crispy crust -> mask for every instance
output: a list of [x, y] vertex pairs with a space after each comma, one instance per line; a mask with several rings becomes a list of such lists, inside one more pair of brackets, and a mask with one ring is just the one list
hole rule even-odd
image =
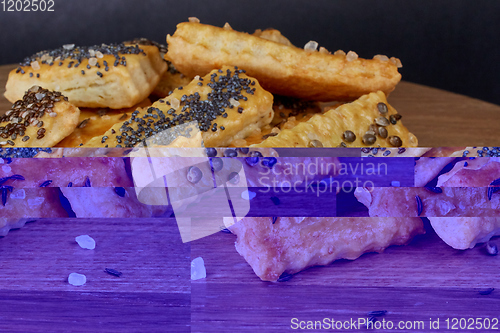
[[[322, 114], [317, 114], [313, 116], [306, 122], [300, 123], [291, 129], [283, 130], [276, 136], [270, 137], [265, 140], [262, 143], [251, 146], [258, 147], [308, 147], [310, 141], [315, 140], [319, 140], [324, 147], [338, 147], [343, 141], [342, 136], [345, 130], [350, 130], [357, 136], [355, 141], [346, 145], [349, 147], [367, 147], [362, 143], [362, 138], [376, 118], [381, 116], [377, 107], [377, 103], [383, 103], [387, 105], [388, 109], [387, 118], [391, 115], [397, 114], [397, 111], [388, 104], [384, 92], [379, 92], [366, 95], [351, 103], [344, 104], [336, 108], [331, 109]], [[376, 142], [371, 146], [392, 147], [389, 141], [389, 136], [400, 136], [404, 147], [416, 147], [418, 144], [417, 138], [403, 125], [401, 121], [397, 121], [396, 125], [390, 125], [386, 127], [388, 132], [388, 136], [385, 140], [378, 136]]]
[[138, 108], [151, 105], [150, 99], [146, 99], [132, 108], [112, 110], [100, 110], [84, 108], [80, 110], [80, 114], [77, 127], [71, 134], [55, 145], [57, 147], [66, 147], [64, 148], [78, 147], [82, 144], [86, 143], [91, 139], [97, 136], [102, 135], [115, 124], [120, 122], [130, 117], [131, 112]]
[[[5, 97], [12, 102], [21, 98], [31, 86], [38, 85], [46, 89], [59, 91], [68, 98], [70, 102], [77, 106], [95, 108], [99, 107], [122, 108], [131, 107], [148, 97], [158, 83], [162, 74], [167, 70], [167, 63], [161, 58], [158, 47], [142, 45], [139, 47], [147, 54], [130, 54], [122, 55], [126, 58], [127, 66], [112, 66], [115, 61], [115, 56], [105, 54], [99, 61], [101, 68], [92, 65], [91, 69], [86, 68], [88, 60], [84, 59], [81, 66], [68, 68], [69, 62], [76, 62], [68, 57], [62, 61], [62, 65], [55, 64], [51, 66], [38, 60], [40, 69], [35, 70], [30, 66], [22, 66], [26, 74], [16, 73], [16, 68], [10, 72], [6, 87]], [[104, 71], [103, 60], [110, 64], [108, 71]], [[101, 78], [97, 75], [98, 71], [104, 74]], [[29, 73], [34, 73], [33, 77], [29, 77]], [[35, 75], [40, 73], [40, 79]], [[85, 74], [80, 73], [84, 70]]]
[[[24, 136], [18, 135], [16, 139], [12, 140], [15, 144], [14, 147], [51, 147], [53, 146], [73, 132], [78, 124], [80, 110], [72, 104], [62, 99], [65, 96], [61, 96], [61, 101], [54, 103], [52, 110], [58, 116], [53, 117], [47, 112], [36, 120], [43, 121], [43, 127], [46, 130], [44, 138], [37, 139], [37, 133], [40, 128], [36, 126], [30, 125], [26, 128]], [[0, 122], [0, 128], [4, 127], [10, 122]], [[26, 141], [22, 141], [25, 136], [29, 136], [31, 138]], [[27, 108], [31, 113], [36, 111]], [[8, 140], [0, 138], [0, 141]]]
[[397, 68], [391, 61], [359, 59], [348, 61], [346, 55], [334, 55], [317, 52], [307, 52], [303, 49], [275, 42], [248, 34], [198, 23], [187, 22], [178, 24], [175, 34], [166, 38], [169, 48], [166, 56], [179, 71], [189, 76], [204, 75], [213, 69], [228, 65], [238, 66], [246, 70], [250, 76], [256, 77], [265, 89], [278, 94], [319, 101], [346, 100], [353, 100], [367, 93], [380, 90], [388, 93], [392, 91], [401, 78]]
[[353, 260], [367, 252], [381, 252], [390, 245], [400, 245], [407, 244], [414, 236], [424, 233], [423, 222], [418, 218], [397, 218], [305, 217], [281, 217], [273, 224], [270, 217], [252, 218], [248, 217], [230, 227], [231, 231], [237, 235], [236, 249], [252, 267], [257, 276], [266, 281], [276, 281], [283, 272], [294, 274], [308, 267], [316, 265], [326, 265], [338, 259], [348, 259]]
[[473, 248], [476, 244], [488, 241], [491, 237], [500, 235], [500, 218], [490, 217], [456, 217], [452, 218], [448, 217], [430, 217], [429, 219], [433, 228], [440, 238], [447, 244], [453, 248], [463, 250]]
[[[257, 129], [262, 127], [270, 123], [273, 117], [272, 103], [273, 99], [272, 95], [260, 87], [259, 83], [254, 79], [244, 74], [239, 74], [240, 79], [248, 79], [256, 83], [251, 87], [256, 89], [252, 94], [242, 91], [247, 100], [239, 100], [239, 106], [244, 110], [242, 114], [238, 113], [238, 107], [226, 107], [224, 112], [228, 115], [225, 119], [220, 115], [213, 121], [218, 124], [219, 129], [214, 132], [210, 130], [202, 133], [203, 140], [206, 147], [215, 147], [228, 146], [234, 139], [244, 138]], [[156, 102], [150, 107], [139, 111], [135, 118], [140, 118], [148, 114], [148, 110], [160, 110], [166, 115], [171, 108], [174, 98], [178, 102], [181, 100], [183, 95], [190, 95], [198, 92], [201, 100], [207, 100], [207, 95], [213, 90], [205, 83], [210, 83], [211, 74], [220, 74], [215, 70], [201, 78], [204, 80], [195, 79], [181, 90], [177, 89], [170, 95], [163, 99]], [[122, 126], [123, 122], [116, 124], [104, 134], [110, 138], [102, 143], [102, 136], [95, 137], [84, 145], [86, 147], [103, 147], [107, 145], [110, 147], [115, 147], [119, 144], [116, 138], [117, 134], [113, 134], [112, 130], [119, 134]], [[138, 122], [133, 122], [129, 125], [136, 130], [138, 127]], [[183, 104], [182, 103], [177, 107], [177, 112], [182, 113]], [[222, 71], [225, 74], [229, 67], [224, 67]], [[219, 126], [224, 126], [226, 130], [221, 130]], [[200, 82], [204, 84], [201, 86], [197, 85]]]
[[[494, 195], [489, 201], [487, 188], [481, 187], [448, 187], [442, 188], [442, 193], [435, 193], [424, 188], [410, 187], [386, 187], [384, 188], [374, 188], [371, 193], [368, 200], [365, 198], [367, 190], [363, 189], [357, 189], [355, 193], [359, 200], [368, 207], [370, 216], [375, 217], [415, 217], [419, 216], [426, 217], [491, 217], [500, 216], [500, 195]], [[420, 215], [418, 213], [417, 195], [422, 203], [422, 211]]]

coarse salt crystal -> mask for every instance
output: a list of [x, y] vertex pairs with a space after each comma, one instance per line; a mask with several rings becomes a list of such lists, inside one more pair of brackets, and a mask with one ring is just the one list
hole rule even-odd
[[320, 53], [328, 54], [330, 53], [326, 48], [322, 47], [320, 47], [319, 50]]
[[198, 76], [197, 74], [194, 78], [194, 80], [199, 80], [200, 78], [199, 74]]
[[389, 61], [389, 59], [386, 55], [382, 55], [378, 54], [379, 55], [376, 55], [372, 58], [374, 59], [382, 61]]
[[358, 59], [358, 54], [353, 51], [349, 51], [346, 56], [346, 60], [350, 62], [350, 61], [354, 61], [354, 60]]
[[57, 113], [55, 112], [50, 112], [49, 115], [51, 117], [56, 117], [57, 115]]
[[309, 52], [313, 52], [317, 50], [319, 44], [315, 41], [310, 41], [304, 45], [304, 50]]
[[40, 100], [44, 98], [45, 96], [45, 94], [43, 93], [36, 93], [35, 96], [38, 100]]
[[180, 105], [180, 101], [176, 98], [172, 98], [170, 102], [172, 107], [173, 108], [175, 109], [179, 108]]
[[252, 200], [256, 195], [256, 193], [248, 190], [246, 190], [241, 193], [241, 195], [242, 199], [247, 200]]
[[35, 93], [39, 91], [40, 87], [41, 86], [36, 85], [32, 86], [29, 90], [29, 92], [31, 92]]
[[13, 199], [25, 199], [25, 190], [23, 189], [16, 189], [11, 193], [10, 198]]
[[92, 57], [96, 56], [95, 55], [95, 50], [91, 49], [89, 49], [89, 55]]
[[196, 280], [206, 278], [206, 269], [204, 263], [204, 261], [202, 257], [198, 257], [191, 261], [191, 280]]
[[223, 27], [223, 29], [228, 30], [233, 30], [231, 26], [230, 26], [228, 22], [227, 21]]
[[35, 197], [37, 198], [29, 199], [28, 200], [28, 205], [31, 206], [37, 206], [41, 205], [44, 201], [45, 199], [42, 197]]
[[230, 104], [234, 107], [238, 107], [240, 105], [239, 101], [235, 100], [234, 98], [230, 98], [229, 100]]
[[190, 17], [188, 18], [189, 22], [194, 23], [200, 23], [200, 20], [196, 17]]
[[398, 67], [396, 68], [401, 68], [403, 67], [402, 63], [399, 58], [392, 57], [391, 56], [390, 61]]
[[2, 171], [6, 173], [10, 173], [11, 171], [11, 167], [9, 165], [6, 165], [2, 166]]
[[74, 48], [75, 44], [66, 44], [62, 46], [64, 47], [63, 48], [67, 50], [70, 50]]
[[334, 55], [341, 55], [345, 56], [347, 54], [342, 50], [338, 50], [334, 52]]
[[81, 248], [92, 250], [95, 249], [96, 245], [96, 243], [94, 239], [87, 235], [80, 235], [75, 238], [75, 240]]
[[91, 66], [95, 66], [97, 63], [97, 58], [93, 57], [91, 57], [90, 59], [89, 57], [88, 64]]
[[98, 51], [96, 51], [95, 54], [96, 57], [99, 58], [103, 58], [104, 56], [102, 52]]
[[38, 61], [33, 61], [32, 63], [31, 61], [31, 66], [33, 70], [38, 70], [40, 69], [40, 65], [39, 65]]
[[86, 282], [86, 276], [82, 274], [76, 273], [72, 273], [68, 276], [68, 280], [69, 284], [76, 286], [81, 286], [85, 284]]

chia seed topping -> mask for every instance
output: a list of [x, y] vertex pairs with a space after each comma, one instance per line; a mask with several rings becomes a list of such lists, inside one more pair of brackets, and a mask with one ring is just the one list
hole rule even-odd
[[[62, 100], [69, 100], [59, 92], [55, 92], [44, 89], [38, 86], [34, 86], [27, 91], [22, 100], [16, 101], [12, 106], [4, 115], [0, 117], [0, 123], [7, 123], [0, 126], [0, 147], [9, 144], [13, 146], [16, 144], [12, 141], [18, 138], [22, 138], [22, 142], [28, 141], [30, 137], [25, 138], [24, 134], [29, 126], [35, 126], [40, 128], [37, 132], [37, 139], [43, 138], [46, 131], [43, 127], [43, 121], [38, 120], [46, 114], [50, 115], [55, 113], [53, 110], [54, 104]], [[13, 140], [5, 140], [10, 137]]]
[[[219, 130], [224, 130], [224, 126], [218, 127], [216, 122], [214, 122], [217, 117], [226, 114], [226, 109], [230, 107], [230, 99], [239, 100], [244, 100], [243, 92], [253, 95], [254, 91], [248, 87], [254, 82], [248, 78], [240, 78], [240, 74], [245, 73], [245, 71], [236, 69], [232, 71], [228, 69], [226, 72], [220, 70], [211, 74], [210, 81], [206, 85], [212, 89], [207, 95], [207, 98], [202, 100], [199, 92], [195, 92], [189, 95], [183, 95], [180, 100], [177, 100], [179, 105], [163, 111], [154, 105], [148, 108], [144, 113], [139, 115], [139, 111], [135, 110], [127, 121], [123, 122], [115, 138], [120, 147], [133, 147], [137, 144], [156, 134], [173, 127], [194, 121], [198, 122], [199, 129], [204, 132], [211, 131], [215, 132]], [[167, 105], [171, 104], [167, 101], [159, 105]]]

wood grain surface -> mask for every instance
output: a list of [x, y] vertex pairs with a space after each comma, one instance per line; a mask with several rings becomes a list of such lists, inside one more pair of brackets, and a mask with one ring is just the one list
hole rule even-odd
[[[391, 332], [429, 332], [429, 319], [440, 320], [440, 331], [466, 331], [447, 329], [445, 320], [455, 318], [500, 318], [500, 256], [488, 256], [481, 246], [465, 251], [454, 250], [442, 242], [427, 224], [427, 234], [418, 237], [405, 247], [391, 247], [381, 254], [366, 254], [354, 261], [341, 260], [324, 267], [314, 267], [299, 273], [287, 282], [273, 283], [261, 281], [234, 248], [235, 235], [220, 232], [189, 243], [182, 243], [175, 219], [39, 219], [0, 239], [0, 332], [277, 332], [292, 331], [292, 318], [307, 321], [322, 321], [327, 318], [343, 321], [368, 317], [368, 311], [387, 310], [377, 321], [406, 322], [423, 321], [424, 327], [417, 330], [394, 328]], [[459, 95], [402, 81], [389, 100], [404, 116], [405, 125], [418, 136], [422, 146], [499, 145], [500, 107]], [[195, 281], [190, 281], [190, 261], [199, 256], [204, 258], [208, 278]], [[83, 233], [92, 236], [97, 242], [96, 250], [83, 250], [73, 240]], [[67, 277], [72, 271], [87, 275], [87, 284], [77, 287], [68, 284]], [[0, 81], [5, 83], [8, 71], [15, 66], [0, 66]], [[122, 277], [114, 277], [102, 271], [107, 267], [123, 272]], [[6, 111], [11, 105], [0, 96], [0, 111]], [[489, 288], [497, 289], [488, 295], [478, 293]]]

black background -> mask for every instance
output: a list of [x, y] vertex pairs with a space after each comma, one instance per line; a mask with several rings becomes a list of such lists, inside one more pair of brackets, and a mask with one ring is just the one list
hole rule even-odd
[[59, 47], [63, 44], [91, 45], [103, 43], [118, 42], [138, 37], [145, 37], [164, 43], [166, 34], [173, 34], [177, 23], [184, 21], [190, 16], [196, 16], [204, 23], [223, 26], [226, 21], [236, 30], [249, 32], [270, 27], [278, 29], [296, 45], [301, 47], [310, 40], [314, 40], [332, 52], [339, 49], [356, 51], [361, 57], [370, 58], [377, 53], [400, 58], [404, 67], [400, 70], [405, 80], [445, 89], [495, 103], [500, 105], [500, 65], [498, 60], [500, 53], [500, 0], [477, 0], [473, 1], [455, 0], [420, 1], [358, 0], [344, 1], [328, 0], [296, 1], [292, 0], [210, 1], [113, 0], [55, 0], [54, 12], [0, 12], [0, 64], [17, 63], [25, 57], [41, 50]]

